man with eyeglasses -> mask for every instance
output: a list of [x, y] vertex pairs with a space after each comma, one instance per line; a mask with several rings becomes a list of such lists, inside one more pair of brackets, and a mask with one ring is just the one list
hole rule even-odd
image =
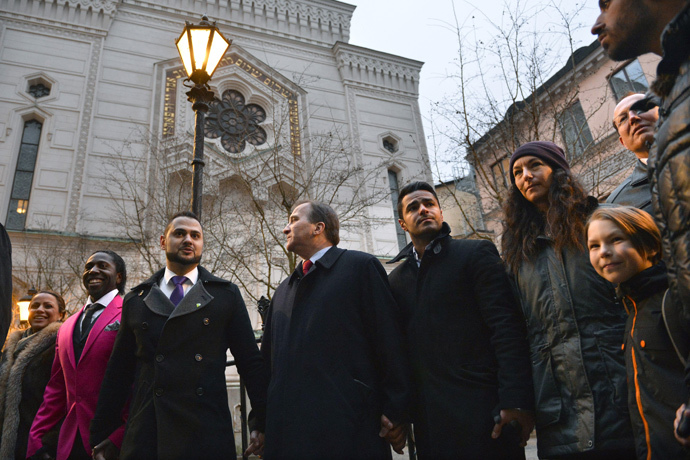
[[607, 202], [635, 207], [652, 214], [651, 189], [648, 175], [647, 164], [650, 148], [654, 140], [655, 126], [658, 119], [658, 104], [655, 98], [647, 97], [643, 94], [632, 94], [622, 99], [614, 110], [613, 125], [619, 135], [619, 141], [625, 148], [634, 153], [637, 158], [634, 170], [608, 197]]

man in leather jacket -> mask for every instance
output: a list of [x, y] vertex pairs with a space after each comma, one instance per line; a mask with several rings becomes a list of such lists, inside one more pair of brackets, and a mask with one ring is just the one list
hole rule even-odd
[[[654, 216], [662, 236], [663, 257], [668, 269], [669, 287], [675, 306], [683, 313], [686, 329], [690, 321], [690, 2], [686, 0], [598, 0], [601, 12], [592, 29], [610, 58], [617, 60], [627, 60], [648, 52], [652, 52], [663, 57], [657, 68], [657, 78], [651, 88], [661, 99], [658, 124], [649, 164]], [[690, 373], [686, 367], [686, 384], [690, 383]], [[685, 438], [681, 442], [690, 446], [690, 438]], [[686, 416], [690, 416], [690, 410], [685, 409]]]
[[615, 108], [612, 122], [619, 135], [619, 142], [636, 156], [635, 167], [631, 174], [609, 195], [607, 202], [616, 204], [636, 207], [652, 214], [651, 191], [647, 167], [649, 151], [654, 139], [655, 125], [658, 119], [658, 100], [654, 98], [648, 98], [640, 93], [636, 93], [623, 98]]

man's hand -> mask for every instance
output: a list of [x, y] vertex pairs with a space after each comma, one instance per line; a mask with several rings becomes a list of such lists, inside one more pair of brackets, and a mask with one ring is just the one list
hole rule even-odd
[[250, 433], [249, 445], [244, 454], [247, 457], [253, 454], [259, 456], [263, 455], [265, 437], [264, 433], [255, 430]]
[[690, 417], [690, 409], [687, 408], [685, 403], [677, 409], [676, 413], [676, 417], [674, 421], [673, 427], [674, 435], [678, 442], [684, 446], [690, 447], [690, 437], [682, 438], [677, 434], [677, 429], [682, 417], [683, 413], [685, 413], [685, 417]]
[[520, 446], [525, 447], [535, 424], [534, 412], [530, 411], [527, 411], [515, 409], [505, 409], [500, 411], [500, 422], [496, 423], [492, 432], [492, 438], [497, 439], [501, 434], [503, 426], [515, 420], [520, 426], [521, 431], [520, 436], [521, 441]]
[[118, 460], [120, 450], [110, 439], [106, 438], [106, 439], [94, 447], [92, 451], [92, 458], [95, 460]]
[[394, 451], [399, 454], [403, 454], [403, 449], [405, 445], [407, 436], [408, 428], [408, 424], [395, 424], [388, 419], [385, 415], [381, 415], [381, 428], [379, 436], [387, 440], [391, 445]]

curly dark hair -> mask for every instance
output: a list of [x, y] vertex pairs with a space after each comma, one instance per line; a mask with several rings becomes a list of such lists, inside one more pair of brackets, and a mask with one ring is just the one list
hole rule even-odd
[[553, 240], [556, 253], [560, 254], [562, 249], [567, 248], [578, 250], [585, 250], [584, 231], [588, 216], [596, 204], [590, 201], [581, 184], [567, 171], [558, 167], [552, 171], [553, 179], [548, 194], [549, 208], [545, 215], [524, 197], [515, 184], [511, 186], [508, 197], [503, 206], [504, 220], [501, 244], [507, 267], [516, 274], [522, 262], [529, 260], [537, 254], [539, 248], [536, 237], [548, 233]]

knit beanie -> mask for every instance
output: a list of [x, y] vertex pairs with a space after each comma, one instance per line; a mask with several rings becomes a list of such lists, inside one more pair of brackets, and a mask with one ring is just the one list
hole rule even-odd
[[564, 151], [554, 143], [546, 141], [533, 141], [522, 145], [513, 153], [510, 159], [509, 170], [512, 185], [516, 182], [513, 173], [513, 165], [518, 158], [525, 156], [535, 156], [546, 162], [551, 168], [561, 168], [569, 172], [570, 168], [565, 156]]

